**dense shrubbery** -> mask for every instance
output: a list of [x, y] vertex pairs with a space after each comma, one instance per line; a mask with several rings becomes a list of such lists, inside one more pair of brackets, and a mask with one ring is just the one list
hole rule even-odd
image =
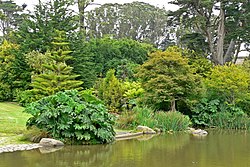
[[[247, 115], [244, 113], [248, 113], [247, 109], [249, 108], [249, 75], [246, 69], [239, 65], [228, 64], [223, 66], [217, 66], [212, 69], [210, 74], [208, 74], [204, 80], [204, 83], [206, 91], [203, 98], [197, 101], [193, 108], [191, 115], [193, 123], [197, 126], [206, 126], [210, 127], [213, 126], [223, 128], [246, 129], [247, 119], [244, 119], [245, 123], [242, 123], [242, 120], [237, 116], [242, 115], [243, 118], [247, 118]], [[225, 116], [223, 120], [223, 115]]]
[[95, 86], [98, 97], [104, 101], [110, 112], [119, 112], [123, 111], [130, 110], [136, 105], [136, 99], [142, 95], [144, 91], [141, 87], [141, 83], [137, 82], [132, 82], [126, 81], [124, 82], [118, 79], [115, 75], [115, 70], [112, 69], [107, 72], [106, 77], [97, 82], [96, 86]]
[[70, 144], [88, 144], [105, 143], [109, 143], [113, 141], [115, 133], [112, 126], [114, 123], [114, 117], [108, 113], [104, 105], [97, 99], [91, 94], [86, 92], [81, 95], [75, 89], [70, 91], [60, 92], [54, 95], [49, 96], [42, 99], [36, 102], [30, 104], [25, 110], [25, 112], [29, 113], [33, 116], [27, 122], [28, 127], [36, 125], [35, 126], [49, 133], [48, 134], [57, 139], [60, 139]]
[[111, 37], [104, 37], [102, 38], [93, 38], [88, 41], [79, 41], [79, 39], [73, 42], [72, 49], [75, 51], [71, 54], [75, 60], [72, 64], [74, 68], [74, 72], [79, 75], [79, 79], [83, 81], [84, 83], [83, 87], [89, 88], [93, 86], [98, 79], [98, 77], [104, 77], [108, 70], [112, 69], [116, 70], [118, 74], [118, 78], [123, 79], [134, 79], [133, 75], [136, 71], [135, 67], [143, 63], [148, 57], [148, 53], [155, 49], [154, 47], [148, 44], [144, 43], [140, 43], [136, 41], [129, 39], [124, 38], [122, 39], [114, 39]]
[[191, 123], [189, 117], [184, 115], [179, 112], [173, 112], [155, 111], [150, 108], [146, 107], [143, 108], [137, 107], [135, 108], [134, 108], [133, 112], [127, 113], [123, 113], [119, 118], [117, 122], [117, 126], [120, 128], [134, 128], [139, 125], [142, 125], [147, 126], [151, 128], [158, 128], [162, 130], [163, 131], [177, 131], [186, 130]]
[[238, 129], [245, 130], [249, 130], [250, 128], [250, 118], [244, 112], [240, 111], [238, 112], [233, 113], [229, 112], [221, 112], [215, 113], [215, 114], [211, 116], [211, 119], [209, 123], [212, 126], [224, 129], [233, 129], [240, 130]]
[[188, 59], [183, 57], [181, 53], [175, 48], [170, 47], [164, 52], [159, 51], [151, 54], [150, 59], [141, 66], [139, 71], [138, 76], [141, 80], [143, 89], [145, 89], [144, 101], [149, 105], [160, 110], [170, 111], [175, 111], [179, 101], [183, 100], [187, 98], [191, 95], [196, 93], [199, 86], [199, 76], [194, 74], [195, 70], [188, 64]]
[[215, 127], [223, 128], [228, 129], [249, 129], [249, 126], [250, 120], [246, 113], [239, 107], [234, 106], [219, 100], [220, 99], [209, 100], [203, 97], [195, 107], [193, 110], [192, 116], [192, 121], [196, 126]]

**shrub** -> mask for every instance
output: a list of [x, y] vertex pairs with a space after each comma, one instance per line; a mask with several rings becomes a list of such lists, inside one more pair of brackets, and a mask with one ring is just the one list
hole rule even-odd
[[143, 95], [144, 91], [145, 90], [141, 87], [141, 83], [139, 82], [131, 82], [125, 81], [127, 82], [123, 82], [124, 92], [123, 96], [124, 100], [123, 98], [124, 103], [123, 105], [123, 109], [128, 110], [132, 110], [134, 106], [135, 107], [137, 103], [137, 99]]
[[114, 117], [108, 113], [104, 105], [96, 98], [89, 93], [84, 92], [80, 97], [78, 91], [74, 90], [69, 90], [71, 91], [60, 92], [54, 95], [49, 96], [45, 97], [38, 101], [30, 104], [25, 110], [25, 112], [30, 113], [33, 117], [30, 118], [27, 123], [27, 126], [35, 126], [45, 131], [54, 138], [63, 140], [64, 142], [72, 144], [84, 144], [107, 143], [112, 142], [115, 134], [114, 130], [112, 126], [114, 123]]
[[138, 76], [142, 82], [142, 86], [145, 91], [143, 100], [149, 105], [160, 110], [169, 111], [169, 110], [174, 111], [176, 110], [176, 103], [181, 100], [186, 99], [190, 96], [198, 92], [200, 77], [194, 74], [195, 70], [188, 64], [188, 59], [182, 56], [181, 52], [175, 51], [170, 48], [163, 52], [155, 52], [150, 55], [150, 59], [143, 64], [140, 68], [138, 72]]
[[227, 103], [217, 99], [211, 100], [209, 100], [205, 98], [202, 98], [199, 103], [194, 107], [192, 115], [192, 119], [191, 119], [195, 126], [202, 126], [211, 127], [215, 126], [220, 128], [235, 129], [246, 129], [248, 123], [250, 118], [245, 113], [240, 107], [230, 104]]
[[137, 82], [127, 82], [129, 81], [124, 82], [120, 81], [115, 75], [115, 70], [111, 69], [107, 73], [106, 77], [102, 79], [99, 83], [96, 84], [97, 93], [99, 98], [103, 100], [105, 104], [108, 108], [110, 112], [117, 112], [130, 110], [134, 107], [136, 106], [136, 99], [142, 95], [144, 91], [141, 87], [141, 83]]
[[210, 126], [209, 123], [213, 114], [218, 112], [219, 110], [220, 112], [220, 107], [221, 103], [220, 100], [216, 99], [212, 100], [208, 100], [207, 98], [202, 98], [199, 102], [199, 103], [195, 105], [192, 112], [193, 112], [191, 116], [193, 118], [191, 119], [195, 126]]
[[151, 128], [155, 128], [157, 126], [157, 122], [154, 118], [154, 110], [152, 108], [146, 107], [140, 108], [142, 107], [136, 107], [134, 110], [134, 111], [136, 114], [135, 119], [136, 119], [135, 121], [137, 125], [141, 125], [150, 127]]
[[134, 129], [138, 124], [136, 122], [136, 116], [135, 112], [130, 112], [126, 111], [124, 112], [120, 115], [119, 115], [117, 120], [116, 123], [116, 127], [120, 129]]
[[164, 131], [167, 131], [171, 130], [176, 131], [181, 131], [187, 129], [191, 122], [188, 116], [186, 116], [179, 112], [172, 112], [154, 111], [153, 109], [146, 107], [142, 108], [138, 107], [134, 107], [133, 112], [128, 112], [121, 114], [117, 122], [117, 126], [120, 128], [126, 128], [124, 129], [131, 128], [135, 128], [139, 125], [147, 126], [151, 128], [159, 128]]
[[101, 81], [96, 87], [98, 91], [98, 97], [103, 100], [105, 104], [108, 108], [110, 112], [117, 112], [120, 110], [121, 110], [122, 105], [123, 95], [124, 92], [122, 84], [115, 76], [115, 70], [112, 70], [112, 69], [108, 71], [106, 77], [101, 80]]
[[186, 130], [191, 123], [189, 117], [182, 114], [183, 113], [177, 112], [167, 112], [159, 111], [161, 112], [157, 112], [154, 117], [157, 122], [157, 128], [159, 128], [165, 131], [173, 130], [174, 131], [179, 131]]
[[226, 112], [219, 112], [215, 114], [211, 117], [210, 124], [211, 125], [219, 128], [226, 129], [239, 129], [246, 130], [250, 129], [250, 118], [244, 112], [240, 111], [234, 113]]
[[230, 104], [236, 105], [240, 102], [245, 101], [245, 99], [249, 99], [249, 85], [250, 81], [248, 72], [241, 66], [237, 65], [233, 65], [228, 64], [230, 65], [218, 66], [214, 67], [211, 71], [211, 73], [204, 81], [208, 94], [212, 97], [216, 97], [216, 98], [224, 101]]
[[15, 99], [20, 105], [25, 106], [26, 106], [33, 102], [37, 101], [37, 99], [41, 99], [43, 96], [37, 93], [35, 92], [37, 91], [31, 90], [24, 90], [26, 91], [21, 91], [17, 92], [16, 99]]

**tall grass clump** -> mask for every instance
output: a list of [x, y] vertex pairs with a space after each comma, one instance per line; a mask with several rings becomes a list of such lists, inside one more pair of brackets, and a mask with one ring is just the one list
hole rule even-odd
[[223, 129], [228, 129], [245, 130], [249, 130], [250, 128], [250, 118], [245, 113], [241, 112], [232, 113], [228, 112], [219, 112], [215, 114], [211, 117], [211, 120], [210, 125]]
[[156, 123], [156, 122], [153, 118], [154, 114], [154, 110], [150, 108], [146, 107], [140, 108], [142, 107], [136, 107], [131, 111], [123, 112], [118, 118], [118, 119], [116, 122], [116, 126], [117, 128], [126, 129], [133, 129], [137, 127], [138, 125], [142, 125], [150, 127], [154, 127]]
[[137, 125], [136, 126], [135, 115], [136, 117], [135, 112], [131, 111], [125, 111], [127, 112], [122, 112], [122, 114], [118, 116], [118, 118], [115, 123], [115, 127], [119, 129], [134, 129]]
[[166, 112], [160, 111], [156, 113], [154, 117], [157, 122], [157, 128], [159, 128], [164, 131], [170, 131], [168, 130], [179, 131], [186, 130], [191, 123], [191, 122], [188, 116], [186, 116], [179, 112]]
[[127, 129], [133, 129], [137, 127], [139, 125], [147, 126], [151, 128], [158, 128], [162, 130], [163, 131], [167, 131], [171, 130], [176, 131], [181, 131], [187, 129], [191, 122], [188, 116], [186, 116], [179, 112], [171, 112], [155, 111], [151, 108], [147, 107], [135, 107], [132, 112], [126, 112], [119, 116], [116, 126], [117, 125], [118, 128]]

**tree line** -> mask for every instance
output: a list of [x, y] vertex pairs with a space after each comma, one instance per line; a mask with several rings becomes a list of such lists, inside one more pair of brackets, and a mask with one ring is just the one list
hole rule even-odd
[[[18, 6], [11, 0], [6, 1], [0, 1], [0, 21], [2, 33], [0, 51], [0, 101], [17, 101], [21, 104], [25, 105], [61, 91], [76, 89], [80, 92], [87, 91], [101, 99], [110, 112], [118, 112], [130, 111], [137, 106], [150, 106], [156, 111], [177, 111], [190, 116], [194, 124], [204, 126], [214, 125], [215, 120], [226, 116], [221, 114], [228, 114], [227, 119], [231, 121], [236, 118], [247, 118], [250, 112], [249, 108], [250, 98], [249, 61], [245, 61], [243, 65], [234, 65], [241, 50], [249, 51], [249, 21], [250, 6], [248, 0], [201, 0], [193, 1], [175, 0], [170, 2], [179, 6], [179, 10], [172, 12], [146, 3], [138, 2], [119, 4], [105, 4], [90, 11], [86, 11], [87, 6], [91, 4], [94, 0], [53, 0], [46, 2], [39, 1], [32, 12], [25, 11], [26, 5]], [[72, 10], [72, 5], [76, 5], [79, 10], [79, 14]]]

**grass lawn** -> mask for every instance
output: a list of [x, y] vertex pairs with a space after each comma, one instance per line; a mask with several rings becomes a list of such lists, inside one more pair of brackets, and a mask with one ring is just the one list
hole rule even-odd
[[25, 109], [22, 107], [21, 107], [15, 103], [5, 102], [1, 102], [0, 105], [0, 145], [15, 143], [20, 143], [19, 139], [21, 138], [21, 134], [26, 130], [26, 126], [25, 125], [27, 120], [30, 116], [31, 115], [21, 112]]

